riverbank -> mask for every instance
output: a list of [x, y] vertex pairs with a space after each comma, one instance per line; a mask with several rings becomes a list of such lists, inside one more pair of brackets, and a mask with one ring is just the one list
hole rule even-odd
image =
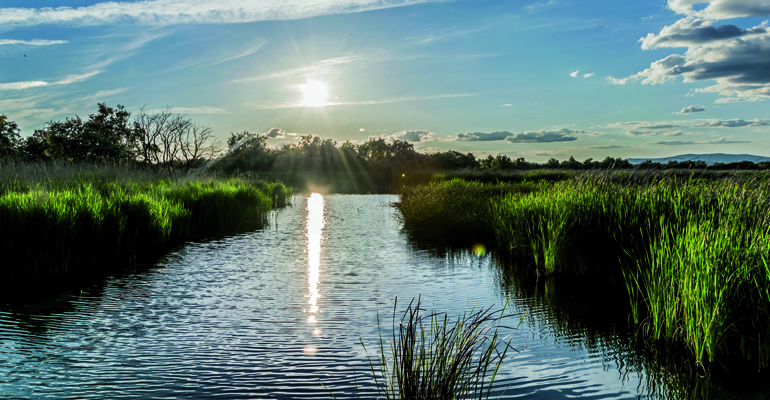
[[109, 272], [117, 266], [130, 264], [157, 253], [173, 243], [218, 226], [262, 223], [271, 209], [284, 206], [292, 191], [282, 184], [243, 178], [172, 176], [112, 166], [49, 164], [5, 164], [0, 167], [0, 249], [4, 258], [0, 272], [0, 279], [8, 285], [12, 283]]
[[541, 275], [560, 274], [592, 277], [606, 285], [625, 287], [631, 304], [633, 321], [646, 338], [685, 343], [701, 366], [721, 358], [740, 356], [764, 369], [770, 361], [770, 342], [760, 334], [770, 330], [770, 271], [768, 265], [770, 246], [770, 206], [767, 201], [770, 186], [764, 176], [727, 175], [707, 179], [658, 176], [635, 177], [606, 174], [575, 174], [572, 178], [555, 182], [541, 180], [487, 185], [459, 180], [405, 188], [398, 206], [406, 230], [414, 237], [439, 242], [461, 238], [467, 246], [477, 243], [486, 244], [514, 257], [521, 268], [531, 269]]

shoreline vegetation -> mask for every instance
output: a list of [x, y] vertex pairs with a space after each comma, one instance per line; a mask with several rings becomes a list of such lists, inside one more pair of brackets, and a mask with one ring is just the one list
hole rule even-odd
[[142, 109], [133, 120], [122, 106], [111, 108], [102, 103], [86, 121], [78, 117], [50, 122], [25, 138], [12, 120], [0, 113], [0, 248], [5, 260], [0, 266], [0, 285], [16, 290], [46, 281], [58, 285], [63, 278], [95, 276], [158, 254], [173, 244], [221, 226], [264, 223], [269, 210], [284, 206], [293, 190], [332, 193], [401, 193], [397, 206], [405, 229], [414, 239], [444, 246], [487, 245], [513, 259], [516, 268], [537, 276], [578, 277], [626, 294], [635, 330], [649, 342], [686, 345], [701, 370], [729, 359], [747, 361], [764, 373], [770, 365], [770, 341], [763, 333], [770, 332], [770, 162], [707, 163], [700, 161], [632, 164], [620, 158], [531, 162], [502, 155], [482, 159], [455, 151], [420, 153], [409, 142], [372, 137], [364, 142], [337, 142], [308, 134], [277, 147], [268, 145], [267, 140], [292, 135], [275, 129], [266, 134], [232, 133], [225, 145], [215, 142], [212, 129], [167, 108], [153, 114]]
[[285, 206], [292, 191], [280, 183], [271, 183], [243, 177], [219, 178], [215, 177], [175, 176], [160, 172], [127, 169], [122, 166], [77, 165], [61, 163], [5, 163], [0, 166], [0, 245], [4, 260], [0, 269], [0, 280], [6, 283], [56, 279], [60, 277], [109, 272], [119, 265], [131, 264], [159, 252], [178, 241], [220, 226], [265, 223], [269, 210]]
[[[451, 150], [422, 153], [409, 142], [373, 136], [363, 142], [349, 141], [340, 143], [313, 135], [297, 135], [274, 128], [263, 135], [246, 131], [231, 133], [225, 143], [218, 142], [211, 127], [204, 125], [184, 114], [173, 113], [171, 107], [160, 110], [140, 110], [133, 116], [120, 105], [112, 108], [100, 102], [96, 112], [83, 119], [77, 116], [60, 121], [51, 121], [30, 135], [22, 136], [18, 125], [4, 114], [0, 114], [0, 162], [60, 162], [80, 164], [119, 164], [125, 167], [179, 174], [206, 172], [212, 174], [261, 176], [268, 180], [278, 180], [302, 191], [313, 190], [331, 193], [394, 193], [403, 185], [428, 182], [437, 174], [490, 182], [505, 181], [526, 172], [533, 173], [583, 171], [654, 171], [660, 173], [694, 171], [705, 174], [740, 170], [747, 171], [770, 170], [770, 162], [743, 161], [730, 163], [691, 161], [659, 163], [650, 160], [637, 164], [630, 163], [627, 159], [607, 157], [600, 161], [589, 158], [581, 162], [571, 157], [561, 161], [552, 158], [544, 163], [529, 162], [524, 159], [500, 155], [477, 159], [475, 155]], [[267, 144], [270, 139], [284, 139], [284, 143], [273, 145]]]
[[688, 347], [700, 368], [734, 357], [752, 363], [756, 369], [766, 371], [770, 361], [770, 341], [763, 333], [770, 332], [770, 204], [768, 200], [770, 181], [767, 174], [710, 174], [685, 177], [669, 174], [613, 172], [574, 173], [557, 180], [529, 173], [516, 182], [489, 184], [458, 179], [405, 188], [397, 205], [406, 230], [417, 240], [468, 246], [476, 242], [491, 244], [515, 260], [514, 267], [533, 271], [539, 276], [555, 274], [590, 277], [600, 285], [626, 288], [636, 330], [647, 340], [681, 343]]

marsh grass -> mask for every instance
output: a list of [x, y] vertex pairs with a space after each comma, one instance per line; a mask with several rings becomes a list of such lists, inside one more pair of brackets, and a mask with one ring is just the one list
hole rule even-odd
[[109, 270], [117, 264], [128, 263], [158, 251], [171, 243], [219, 225], [263, 222], [272, 207], [284, 205], [290, 192], [281, 184], [260, 182], [239, 178], [222, 179], [201, 177], [177, 179], [143, 171], [130, 171], [111, 166], [82, 166], [42, 164], [7, 164], [0, 166], [0, 247], [4, 260], [0, 269], [0, 274], [6, 282]]
[[512, 192], [527, 192], [537, 189], [535, 183], [510, 184], [486, 184], [458, 179], [453, 179], [445, 182], [433, 182], [427, 185], [403, 187], [398, 204], [399, 216], [407, 232], [416, 238], [427, 241], [467, 245], [479, 242], [494, 240], [489, 204], [490, 199]]
[[[500, 325], [501, 321], [516, 314], [506, 314], [507, 303], [500, 309], [478, 309], [474, 306], [452, 323], [445, 313], [426, 313], [419, 298], [411, 301], [397, 322], [397, 299], [394, 305], [392, 337], [388, 343], [380, 334], [379, 345], [379, 356], [374, 360], [370, 359], [371, 372], [380, 398], [407, 400], [482, 399], [489, 398], [498, 371], [511, 346], [512, 336], [505, 338], [500, 335], [500, 328], [516, 329]], [[377, 317], [379, 326], [380, 320], [378, 311]], [[367, 350], [362, 340], [361, 345]]]
[[[770, 363], [770, 343], [765, 332], [770, 332], [770, 271], [768, 264], [770, 249], [770, 185], [765, 175], [724, 174], [685, 178], [672, 174], [635, 174], [631, 171], [615, 174], [582, 174], [568, 180], [486, 185], [455, 181], [413, 188], [398, 205], [407, 230], [445, 230], [447, 226], [460, 233], [486, 229], [494, 238], [498, 249], [515, 257], [542, 275], [561, 273], [592, 277], [608, 285], [624, 285], [628, 292], [634, 321], [648, 339], [682, 342], [691, 349], [699, 365], [717, 361], [717, 357], [738, 354], [765, 369]], [[489, 193], [493, 195], [463, 199], [477, 193]], [[438, 225], [431, 222], [444, 218]]]

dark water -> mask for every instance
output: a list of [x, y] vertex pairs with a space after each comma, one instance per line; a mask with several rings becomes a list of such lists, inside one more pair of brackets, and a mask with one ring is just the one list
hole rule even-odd
[[371, 394], [371, 375], [360, 337], [373, 356], [378, 332], [376, 314], [379, 307], [384, 327], [388, 327], [395, 297], [402, 304], [421, 294], [424, 306], [455, 316], [477, 303], [481, 306], [501, 305], [509, 295], [514, 312], [528, 312], [512, 343], [520, 352], [508, 356], [497, 380], [505, 391], [501, 398], [565, 399], [577, 397], [587, 399], [674, 398], [673, 392], [692, 389], [667, 376], [665, 367], [655, 367], [635, 350], [623, 315], [613, 319], [618, 303], [611, 295], [582, 291], [579, 282], [535, 281], [497, 267], [493, 258], [462, 252], [444, 254], [412, 244], [401, 230], [390, 203], [398, 198], [386, 195], [295, 196], [294, 206], [275, 213], [269, 228], [211, 240], [188, 243], [146, 271], [113, 277], [80, 292], [62, 295], [45, 303], [7, 306], [0, 309], [0, 398], [330, 398], [329, 389], [340, 399], [354, 396], [356, 380], [363, 394]]

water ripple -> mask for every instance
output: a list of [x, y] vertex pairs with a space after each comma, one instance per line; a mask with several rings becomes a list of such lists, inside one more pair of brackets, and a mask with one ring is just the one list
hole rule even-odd
[[[393, 216], [392, 196], [334, 196], [323, 199], [324, 225], [316, 232], [322, 235], [320, 254], [308, 254], [306, 197], [296, 197], [294, 206], [278, 212], [271, 227], [257, 231], [189, 244], [165, 257], [159, 266], [140, 272], [111, 277], [101, 287], [70, 296], [51, 313], [14, 308], [0, 311], [0, 398], [256, 398], [289, 399], [330, 398], [329, 389], [340, 399], [374, 394], [367, 356], [358, 341], [361, 337], [371, 352], [376, 348], [378, 334], [376, 314], [379, 308], [383, 326], [389, 326], [395, 296], [403, 301], [421, 295], [424, 304], [455, 316], [476, 302], [482, 305], [500, 304], [504, 299], [488, 261], [468, 257], [445, 261], [411, 248]], [[603, 399], [636, 398], [636, 382], [622, 383], [614, 367], [608, 367], [602, 360], [615, 355], [596, 348], [585, 349], [579, 336], [558, 338], [548, 321], [549, 313], [542, 309], [529, 310], [535, 318], [525, 321], [513, 342], [523, 350], [508, 359], [498, 378], [502, 398], [562, 399], [566, 398]], [[514, 303], [517, 312], [537, 306], [521, 298]], [[309, 262], [318, 269], [309, 287]]]

